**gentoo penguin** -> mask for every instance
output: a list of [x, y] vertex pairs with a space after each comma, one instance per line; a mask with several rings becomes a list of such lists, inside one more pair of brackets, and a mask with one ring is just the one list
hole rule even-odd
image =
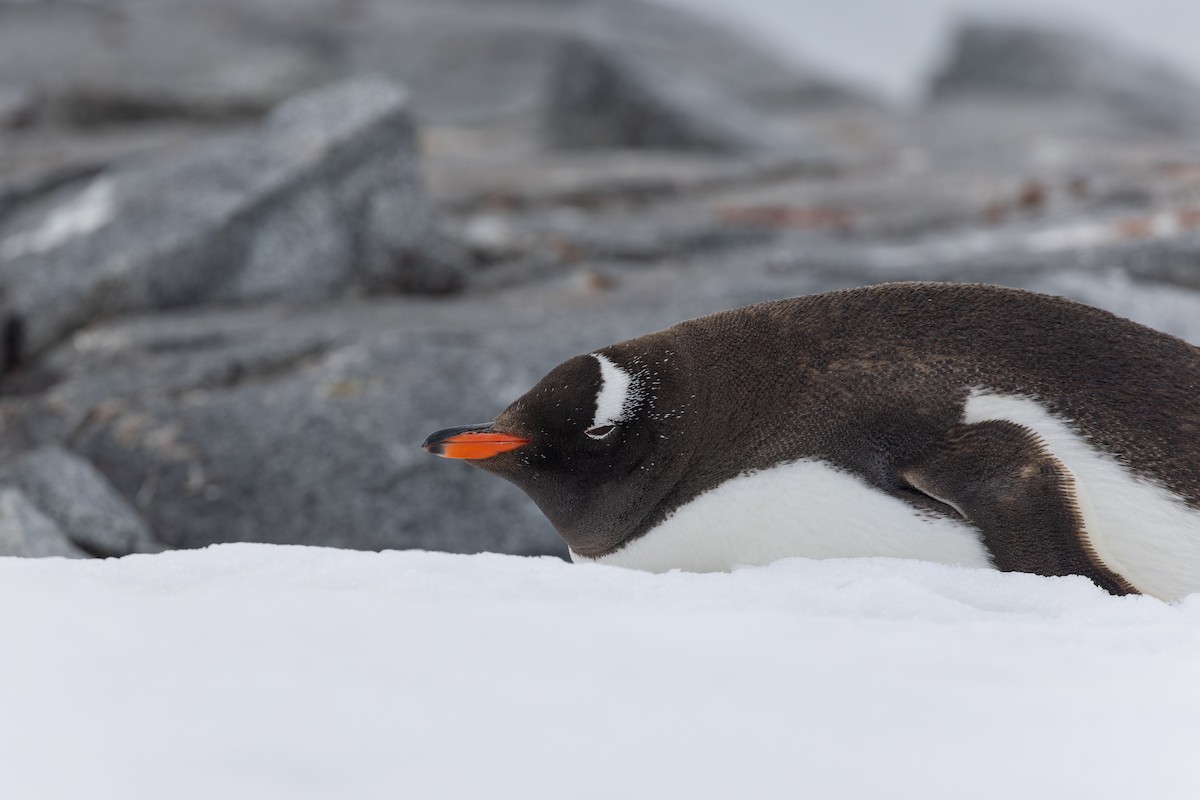
[[1200, 348], [1101, 310], [1057, 297], [990, 286], [899, 282], [771, 302], [703, 317], [570, 359], [558, 366], [490, 423], [437, 431], [422, 445], [433, 454], [462, 459], [514, 483], [532, 497], [566, 541], [574, 558], [651, 570], [717, 571], [789, 557], [904, 557], [1048, 575], [1082, 574], [1113, 594], [1142, 593], [1170, 600], [1200, 590]]

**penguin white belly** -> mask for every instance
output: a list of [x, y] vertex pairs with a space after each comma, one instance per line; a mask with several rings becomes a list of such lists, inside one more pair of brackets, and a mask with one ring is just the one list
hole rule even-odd
[[726, 571], [738, 565], [762, 565], [787, 557], [829, 558], [846, 557], [900, 557], [979, 567], [993, 566], [977, 531], [965, 522], [923, 512], [874, 488], [856, 476], [818, 460], [801, 460], [733, 478], [691, 500], [654, 528], [612, 554], [592, 559], [572, 553], [574, 561], [590, 561], [657, 572], [675, 569], [697, 572]]
[[1040, 403], [1030, 397], [995, 394], [980, 389], [972, 392], [964, 411], [964, 422], [973, 423], [989, 420], [1006, 420], [1028, 428], [1040, 436], [1046, 448], [1074, 474], [1077, 499], [1083, 517], [1087, 536], [1096, 554], [1110, 570], [1122, 576], [1141, 592], [1169, 601], [1200, 590], [1200, 514], [1163, 486], [1133, 474], [1119, 462], [1091, 444], [1064, 421], [1051, 415]]

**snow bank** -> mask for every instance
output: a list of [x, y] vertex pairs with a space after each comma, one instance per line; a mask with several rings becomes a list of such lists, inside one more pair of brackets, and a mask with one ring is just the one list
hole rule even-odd
[[1082, 579], [1048, 579], [890, 560], [788, 561], [726, 575], [650, 574], [503, 556], [461, 556], [417, 552], [377, 554], [263, 545], [226, 545], [209, 549], [103, 561], [0, 559], [0, 798], [223, 798], [707, 798], [1189, 798], [1200, 797], [1200, 594], [1172, 606], [1150, 598], [1110, 598]]

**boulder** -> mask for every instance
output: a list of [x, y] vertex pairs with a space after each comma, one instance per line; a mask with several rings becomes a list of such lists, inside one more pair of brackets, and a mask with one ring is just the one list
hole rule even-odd
[[1125, 50], [1099, 37], [1028, 22], [975, 21], [964, 24], [958, 31], [949, 58], [933, 78], [929, 92], [934, 101], [973, 99], [1032, 101], [1050, 105], [1066, 101], [1098, 105], [1141, 125], [1173, 131], [1200, 126], [1200, 83], [1149, 56]]
[[782, 248], [775, 254], [771, 268], [779, 274], [826, 274], [869, 283], [886, 281], [921, 280], [1005, 283], [1058, 273], [1103, 275], [1113, 271], [1145, 281], [1193, 290], [1200, 289], [1200, 229], [1178, 230], [1156, 235], [1149, 229], [1156, 221], [1177, 219], [1178, 214], [1165, 214], [1104, 221], [1075, 218], [1059, 219], [1030, 226], [1000, 228], [993, 230], [949, 230], [915, 240], [879, 240], [871, 242], [809, 242], [800, 247]]
[[561, 148], [627, 148], [727, 152], [779, 151], [819, 163], [828, 157], [813, 141], [804, 119], [811, 110], [874, 105], [867, 96], [823, 78], [819, 72], [783, 62], [728, 28], [694, 14], [649, 3], [617, 1], [593, 3], [587, 25], [580, 20], [557, 45], [555, 57], [546, 72], [548, 89], [542, 105], [542, 130], [548, 145]]
[[718, 152], [749, 152], [769, 149], [772, 144], [762, 120], [755, 126], [756, 113], [690, 75], [663, 71], [625, 47], [582, 39], [565, 43], [551, 74], [551, 86], [543, 116], [543, 130], [550, 146], [564, 148], [703, 150]]
[[[866, 96], [823, 77], [818, 71], [787, 63], [723, 23], [683, 9], [640, 0], [573, 0], [564, 3], [539, 0], [366, 0], [358, 16], [347, 16], [337, 35], [354, 44], [345, 50], [354, 70], [380, 70], [411, 87], [422, 120], [463, 125], [536, 117], [555, 101], [546, 94], [554, 71], [569, 63], [571, 50], [580, 40], [618, 48], [664, 75], [689, 76], [681, 83], [704, 87], [704, 92], [772, 112], [863, 102]], [[587, 62], [575, 67], [587, 71]]]
[[[182, 0], [91, 0], [85, 3], [0, 3], [0, 203], [0, 241], [7, 237], [4, 217], [12, 210], [39, 209], [39, 199], [51, 190], [74, 182], [78, 190], [95, 173], [168, 151], [175, 157], [182, 142], [199, 147], [216, 132], [246, 128], [286, 97], [357, 74], [381, 74], [401, 83], [412, 93], [414, 113], [452, 140], [466, 128], [510, 138], [478, 140], [481, 147], [498, 150], [515, 141], [529, 151], [542, 148], [538, 128], [551, 99], [552, 76], [578, 41], [595, 42], [618, 69], [620, 93], [643, 98], [676, 126], [733, 147], [767, 141], [809, 154], [809, 110], [864, 102], [863, 96], [822, 77], [817, 71], [784, 62], [722, 24], [685, 11], [636, 0], [488, 0], [213, 0], [199, 4]], [[596, 65], [584, 53], [571, 72], [588, 74]], [[326, 214], [310, 203], [302, 218], [319, 222]], [[733, 125], [734, 109], [745, 109], [753, 123]], [[578, 124], [567, 118], [563, 142], [578, 134]], [[615, 132], [626, 131], [632, 120], [625, 117]]]
[[418, 173], [413, 129], [404, 92], [384, 79], [362, 78], [298, 97], [282, 105], [253, 133], [228, 137], [181, 156], [107, 172], [7, 232], [0, 244], [0, 282], [6, 319], [15, 321], [25, 353], [37, 353], [95, 318], [149, 308], [274, 299], [311, 302], [351, 289], [439, 292], [455, 288], [461, 280], [452, 247], [442, 235]]
[[692, 76], [723, 96], [730, 97], [767, 115], [848, 106], [876, 106], [876, 101], [864, 92], [829, 78], [819, 68], [801, 63], [793, 51], [786, 61], [756, 38], [743, 32], [728, 18], [711, 18], [700, 12], [647, 0], [597, 0], [583, 4], [581, 19], [573, 28], [578, 34], [625, 47], [661, 71]]
[[87, 553], [100, 556], [120, 556], [138, 552], [157, 552], [163, 549], [137, 514], [113, 489], [102, 475], [87, 462], [59, 447], [48, 446], [31, 451], [0, 472], [0, 482], [16, 488], [69, 539], [75, 547]]
[[236, 13], [236, 5], [219, 2], [198, 4], [164, 0], [95, 0], [84, 3], [43, 2], [0, 4], [0, 73], [7, 81], [24, 86], [37, 101], [27, 117], [59, 125], [90, 127], [128, 121], [173, 118], [218, 120], [260, 115], [295, 92], [319, 83], [327, 73], [322, 62], [303, 41], [252, 23], [253, 13]]
[[33, 92], [26, 87], [0, 85], [0, 129], [22, 127], [31, 123], [35, 114], [35, 101]]
[[64, 187], [81, 187], [112, 165], [183, 155], [198, 145], [222, 137], [223, 129], [219, 126], [196, 122], [161, 121], [112, 125], [83, 132], [72, 129], [54, 128], [41, 125], [19, 125], [11, 130], [0, 130], [0, 240], [7, 238], [8, 231], [22, 229], [22, 223], [31, 224], [46, 208], [45, 203], [67, 196]]
[[59, 556], [81, 558], [88, 554], [76, 547], [56, 524], [31, 503], [19, 490], [3, 486], [0, 490], [0, 556], [39, 557]]
[[[556, 534], [519, 491], [461, 464], [440, 463], [417, 446], [426, 434], [457, 419], [483, 419], [495, 413], [546, 362], [565, 354], [579, 337], [545, 337], [537, 328], [520, 323], [521, 335], [487, 332], [500, 316], [482, 296], [469, 305], [430, 306], [396, 300], [382, 306], [356, 301], [314, 309], [265, 309], [140, 319], [88, 334], [78, 346], [54, 351], [48, 362], [63, 378], [28, 415], [35, 436], [59, 441], [68, 436], [171, 546], [190, 547], [225, 541], [258, 541], [372, 549], [417, 548], [467, 552], [486, 550], [532, 555], [565, 552]], [[523, 353], [516, 368], [503, 354]], [[8, 442], [20, 438], [15, 422]]]
[[638, 0], [486, 0], [206, 0], [92, 0], [68, 3], [0, 3], [0, 76], [35, 93], [37, 119], [59, 125], [91, 127], [133, 120], [168, 119], [232, 120], [260, 115], [290, 95], [351, 74], [380, 72], [411, 87], [423, 120], [462, 125], [535, 115], [543, 104], [549, 70], [565, 40], [601, 36], [652, 56], [661, 69], [691, 75], [723, 94], [770, 106], [838, 102], [858, 96], [811, 71], [784, 63], [722, 24], [684, 10]]

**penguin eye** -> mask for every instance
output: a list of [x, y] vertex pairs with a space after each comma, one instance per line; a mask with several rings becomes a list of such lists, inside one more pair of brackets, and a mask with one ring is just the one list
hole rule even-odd
[[602, 439], [606, 437], [615, 429], [615, 425], [603, 425], [590, 428], [585, 431], [585, 434], [591, 438], [596, 439]]

